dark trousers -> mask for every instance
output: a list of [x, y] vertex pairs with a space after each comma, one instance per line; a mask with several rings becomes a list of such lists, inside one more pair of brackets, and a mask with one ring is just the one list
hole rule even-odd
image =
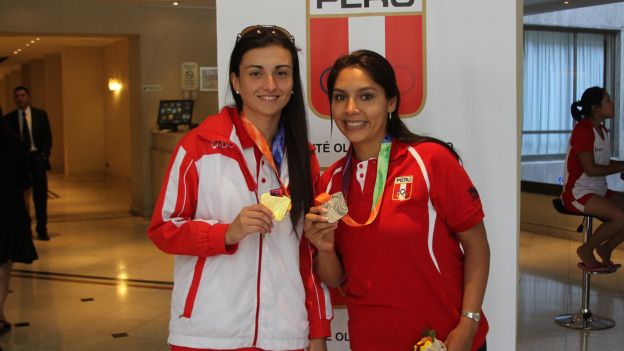
[[484, 343], [482, 347], [477, 350], [478, 351], [487, 351], [487, 344], [484, 340]]
[[47, 236], [47, 194], [48, 190], [47, 175], [47, 162], [41, 154], [37, 152], [31, 152], [29, 155], [30, 168], [33, 184], [32, 188], [34, 207], [35, 205], [36, 223], [36, 231], [39, 236]]

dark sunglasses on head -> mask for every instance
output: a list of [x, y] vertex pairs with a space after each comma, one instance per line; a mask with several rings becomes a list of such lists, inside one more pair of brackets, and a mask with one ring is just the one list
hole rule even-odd
[[274, 35], [280, 35], [284, 36], [290, 40], [294, 45], [295, 41], [294, 36], [285, 29], [281, 27], [274, 25], [254, 25], [244, 28], [237, 36], [237, 42], [244, 38], [262, 35], [266, 33], [270, 33]]

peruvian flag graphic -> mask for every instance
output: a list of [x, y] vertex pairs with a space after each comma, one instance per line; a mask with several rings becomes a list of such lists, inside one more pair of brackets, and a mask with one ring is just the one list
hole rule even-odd
[[[310, 107], [319, 116], [328, 117], [330, 112], [326, 86], [327, 75], [333, 63], [338, 57], [359, 49], [367, 49], [375, 51], [387, 58], [394, 68], [401, 96], [401, 104], [399, 112], [402, 117], [417, 115], [424, 105], [425, 85], [424, 1], [408, 1], [410, 7], [389, 7], [399, 1], [363, 1], [372, 8], [365, 8], [361, 3], [359, 8], [354, 8], [356, 4], [345, 1], [329, 1], [309, 0], [308, 15], [309, 26], [308, 51], [308, 98]], [[348, 4], [350, 8], [343, 8], [339, 5]]]
[[403, 176], [401, 177], [396, 177], [394, 183], [392, 195], [393, 200], [403, 201], [411, 199], [413, 176]]

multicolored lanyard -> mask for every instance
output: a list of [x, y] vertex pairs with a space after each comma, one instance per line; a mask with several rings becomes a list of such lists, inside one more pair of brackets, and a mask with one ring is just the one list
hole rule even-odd
[[254, 142], [270, 165], [275, 172], [284, 196], [289, 196], [288, 190], [281, 181], [279, 170], [283, 161], [284, 149], [284, 129], [283, 125], [280, 125], [272, 143], [272, 147], [270, 150], [265, 138], [252, 122], [247, 118], [245, 114], [241, 114], [240, 118], [245, 129], [250, 137]]
[[281, 168], [284, 156], [285, 144], [285, 138], [284, 125], [280, 123], [278, 130], [273, 140], [272, 145], [272, 154], [276, 169], [281, 170]]
[[[392, 141], [390, 137], [386, 136], [382, 142], [377, 160], [377, 171], [372, 202], [371, 205], [371, 212], [367, 221], [363, 224], [357, 222], [351, 218], [349, 214], [347, 214], [341, 219], [344, 223], [352, 227], [361, 227], [371, 224], [376, 218], [380, 209], [387, 177]], [[351, 163], [353, 152], [353, 150], [348, 152], [343, 165], [342, 186], [342, 191], [345, 197], [348, 198], [348, 192], [351, 176]]]

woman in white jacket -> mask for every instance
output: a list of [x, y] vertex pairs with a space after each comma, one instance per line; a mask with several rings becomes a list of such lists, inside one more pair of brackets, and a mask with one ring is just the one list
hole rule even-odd
[[[280, 26], [258, 26], [247, 27], [238, 35], [229, 66], [231, 89], [236, 105], [224, 108], [219, 114], [207, 117], [203, 123], [184, 137], [174, 152], [148, 232], [151, 239], [164, 252], [175, 254], [174, 285], [172, 297], [169, 342], [172, 350], [305, 350], [325, 350], [325, 337], [329, 336], [329, 322], [332, 316], [331, 306], [325, 290], [312, 273], [312, 249], [302, 234], [303, 213], [312, 205], [319, 168], [313, 149], [308, 141], [306, 118], [297, 51], [293, 36]], [[281, 219], [276, 208], [270, 208], [260, 203], [263, 198], [279, 203], [292, 202], [289, 212]]]

